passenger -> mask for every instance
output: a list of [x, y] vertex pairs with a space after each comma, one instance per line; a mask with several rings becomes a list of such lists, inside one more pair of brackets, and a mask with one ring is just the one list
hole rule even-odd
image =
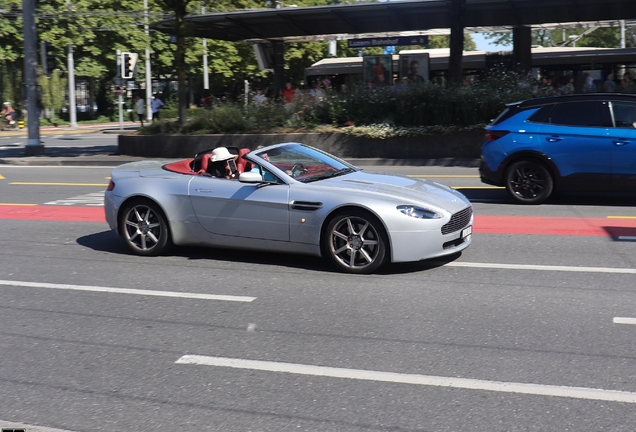
[[236, 164], [237, 155], [231, 154], [226, 147], [218, 147], [213, 150], [208, 167], [207, 172], [213, 176], [219, 178], [234, 179], [238, 177], [238, 170]]
[[623, 93], [635, 93], [636, 91], [636, 86], [632, 80], [630, 75], [629, 73], [625, 73], [622, 80], [621, 81], [620, 91]]
[[603, 85], [603, 91], [607, 93], [612, 93], [616, 92], [616, 84], [614, 80], [614, 75], [610, 73], [611, 74], [608, 74], [607, 78]]
[[597, 91], [596, 85], [595, 85], [593, 77], [586, 74], [585, 75], [585, 82], [583, 86], [582, 91], [584, 93], [592, 93]]
[[[259, 165], [254, 165], [250, 172], [256, 173], [260, 174], [265, 182], [277, 182], [277, 178], [267, 170]], [[270, 161], [269, 157], [267, 153], [262, 153], [258, 155], [263, 159], [267, 161]]]

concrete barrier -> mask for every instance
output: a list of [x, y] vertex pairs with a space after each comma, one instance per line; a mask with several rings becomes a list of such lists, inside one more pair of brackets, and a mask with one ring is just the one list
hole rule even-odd
[[258, 135], [240, 134], [206, 135], [119, 135], [119, 151], [120, 155], [138, 156], [150, 158], [188, 158], [201, 151], [221, 146], [227, 146], [254, 149], [259, 146], [263, 146], [285, 142], [299, 142], [325, 151], [342, 158], [427, 159], [442, 158], [479, 158], [481, 145], [483, 141], [483, 132], [465, 132], [452, 135], [438, 135], [414, 138], [403, 137], [384, 139], [363, 138], [342, 134], [293, 133], [287, 134], [262, 134]]

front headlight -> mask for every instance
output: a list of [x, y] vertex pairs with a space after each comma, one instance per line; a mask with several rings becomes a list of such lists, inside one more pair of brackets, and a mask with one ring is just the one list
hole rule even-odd
[[421, 219], [437, 219], [443, 217], [431, 210], [425, 208], [409, 205], [401, 205], [396, 207], [400, 212], [408, 216]]

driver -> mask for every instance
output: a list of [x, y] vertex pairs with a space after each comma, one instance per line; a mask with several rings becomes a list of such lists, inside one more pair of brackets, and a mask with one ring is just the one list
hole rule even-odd
[[226, 147], [218, 147], [213, 150], [209, 165], [207, 170], [212, 176], [220, 178], [233, 179], [237, 178], [239, 173], [237, 168], [236, 161], [238, 155], [231, 154]]

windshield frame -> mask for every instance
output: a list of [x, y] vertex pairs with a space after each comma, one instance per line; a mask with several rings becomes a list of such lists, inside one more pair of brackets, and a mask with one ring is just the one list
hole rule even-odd
[[259, 148], [246, 155], [248, 160], [276, 172], [278, 174], [302, 183], [317, 181], [360, 170], [357, 167], [339, 158], [319, 149], [299, 143], [285, 143], [277, 145]]

